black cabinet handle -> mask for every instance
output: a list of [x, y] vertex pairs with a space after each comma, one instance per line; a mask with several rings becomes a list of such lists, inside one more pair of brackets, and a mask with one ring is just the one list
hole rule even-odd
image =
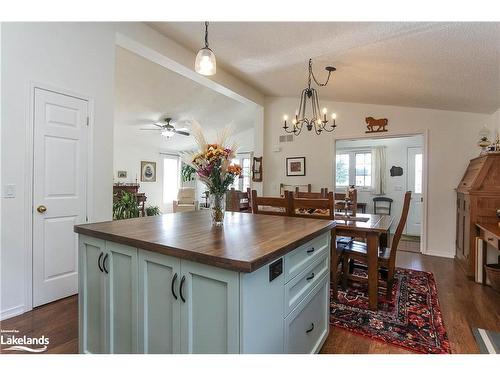
[[313, 322], [312, 324], [311, 322], [311, 328], [307, 330], [306, 329], [306, 333], [309, 333], [313, 331], [315, 327]]
[[181, 279], [179, 290], [181, 300], [185, 303], [186, 302], [184, 297], [183, 294], [183, 287], [186, 277], [185, 279], [185, 274]]
[[315, 276], [314, 272], [310, 274], [312, 275], [308, 277], [305, 279], [308, 281], [312, 280]]
[[102, 268], [101, 267], [101, 259], [103, 255], [103, 252], [101, 252], [98, 259], [98, 267], [102, 273], [103, 272], [104, 272]]
[[176, 294], [175, 293], [174, 288], [175, 282], [178, 276], [177, 273], [175, 273], [172, 279], [171, 286], [171, 290], [173, 297], [174, 295], [175, 300], [179, 299], [178, 298]]
[[104, 271], [107, 275], [109, 273], [107, 269], [106, 268], [106, 261], [108, 257], [109, 254], [106, 254], [104, 257], [103, 261], [102, 262], [102, 266], [104, 270]]
[[308, 251], [307, 249], [307, 253], [310, 254], [314, 252], [315, 251], [315, 247], [311, 247]]

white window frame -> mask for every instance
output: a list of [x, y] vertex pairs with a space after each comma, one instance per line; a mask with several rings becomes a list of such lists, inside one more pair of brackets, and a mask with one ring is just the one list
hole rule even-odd
[[[356, 185], [356, 154], [363, 154], [368, 153], [372, 154], [372, 166], [371, 170], [373, 171], [373, 154], [372, 149], [361, 148], [359, 149], [341, 149], [337, 150], [335, 157], [335, 162], [334, 164], [336, 168], [336, 158], [338, 154], [349, 154], [349, 185], [355, 185], [357, 190], [368, 191], [373, 190], [373, 184], [369, 186], [360, 186]], [[335, 178], [336, 190], [342, 190], [346, 188], [346, 185], [337, 185], [336, 174], [335, 170]]]
[[[237, 153], [235, 158], [233, 159], [238, 159], [238, 163], [243, 169], [243, 159], [249, 159], [249, 164], [250, 162], [249, 169], [250, 167], [249, 176], [249, 186], [251, 190], [252, 188], [252, 173], [251, 169], [252, 167], [253, 153], [251, 152], [244, 152], [240, 153]], [[238, 186], [230, 186], [235, 188], [235, 190], [243, 191], [243, 178], [236, 178], [234, 184]]]

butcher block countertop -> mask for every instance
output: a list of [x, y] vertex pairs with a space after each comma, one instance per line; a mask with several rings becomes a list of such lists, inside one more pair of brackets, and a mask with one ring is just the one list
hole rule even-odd
[[209, 210], [202, 210], [188, 212], [124, 220], [78, 225], [74, 227], [75, 232], [97, 238], [193, 261], [240, 272], [252, 272], [323, 233], [327, 232], [335, 227], [335, 222], [328, 220], [267, 215], [259, 215], [247, 213], [226, 212], [223, 228], [212, 227]]

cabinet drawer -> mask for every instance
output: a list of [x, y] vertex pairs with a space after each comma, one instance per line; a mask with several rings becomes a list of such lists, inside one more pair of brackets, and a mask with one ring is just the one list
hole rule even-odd
[[305, 269], [313, 262], [321, 257], [326, 253], [329, 252], [330, 236], [329, 232], [318, 237], [299, 247], [285, 256], [284, 259], [285, 267], [285, 283], [289, 281], [300, 273]]
[[316, 353], [320, 350], [328, 334], [328, 311], [329, 291], [328, 278], [324, 277], [313, 289], [309, 294], [288, 316], [285, 320], [285, 353], [298, 353], [296, 354]]
[[329, 252], [323, 252], [321, 257], [312, 262], [304, 271], [295, 277], [285, 285], [285, 298], [284, 302], [285, 304], [284, 308], [285, 316], [291, 312], [325, 276], [329, 276]]
[[499, 242], [500, 242], [497, 236], [490, 232], [486, 230], [484, 230], [484, 235], [483, 237], [486, 242], [495, 248], [499, 250], [500, 250]]

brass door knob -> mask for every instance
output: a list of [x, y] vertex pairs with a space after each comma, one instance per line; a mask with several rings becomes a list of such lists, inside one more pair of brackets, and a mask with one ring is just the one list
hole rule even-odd
[[37, 207], [37, 211], [40, 213], [43, 213], [47, 211], [47, 210], [46, 206], [42, 205], [41, 205]]

